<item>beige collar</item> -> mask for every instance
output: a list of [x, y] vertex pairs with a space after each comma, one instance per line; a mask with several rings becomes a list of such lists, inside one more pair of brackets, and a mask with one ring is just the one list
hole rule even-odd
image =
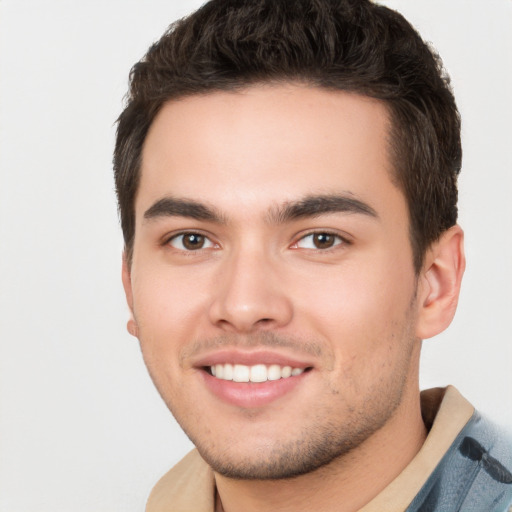
[[[424, 444], [418, 453], [400, 475], [359, 512], [396, 512], [405, 511], [462, 429], [472, 416], [474, 408], [453, 386], [445, 388], [434, 388], [421, 393], [422, 412], [425, 423], [430, 431]], [[193, 450], [166, 474], [161, 479], [154, 488], [148, 500], [146, 512], [213, 512], [215, 491], [213, 472], [200, 456], [197, 450]]]

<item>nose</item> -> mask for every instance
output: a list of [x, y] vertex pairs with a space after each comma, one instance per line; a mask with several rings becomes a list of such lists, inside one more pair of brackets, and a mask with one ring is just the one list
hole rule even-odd
[[293, 316], [293, 309], [291, 300], [287, 293], [287, 287], [276, 262], [262, 251], [240, 251], [224, 261], [217, 277], [216, 292], [209, 311], [210, 321], [218, 327], [228, 332], [248, 333], [261, 329], [271, 329], [285, 326], [290, 322]]

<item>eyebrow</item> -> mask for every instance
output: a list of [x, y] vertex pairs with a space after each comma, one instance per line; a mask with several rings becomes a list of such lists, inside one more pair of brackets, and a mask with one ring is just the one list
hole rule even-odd
[[164, 197], [153, 204], [144, 214], [144, 220], [150, 220], [163, 217], [171, 217], [175, 216], [191, 218], [196, 220], [209, 221], [221, 224], [227, 223], [224, 218], [216, 209], [199, 202], [192, 200], [169, 197]]
[[375, 209], [368, 204], [351, 196], [351, 193], [343, 194], [311, 195], [297, 201], [288, 202], [280, 207], [272, 208], [269, 213], [269, 221], [273, 223], [280, 224], [292, 220], [297, 220], [303, 218], [311, 218], [326, 214], [342, 212], [347, 213], [360, 214], [379, 219], [379, 217]]
[[[273, 224], [282, 224], [292, 220], [297, 220], [303, 218], [312, 218], [322, 215], [339, 212], [361, 214], [378, 219], [378, 214], [371, 206], [348, 193], [344, 194], [310, 195], [296, 201], [287, 202], [280, 206], [270, 207], [266, 220]], [[179, 216], [202, 221], [208, 221], [220, 224], [227, 224], [226, 218], [215, 208], [194, 200], [169, 197], [164, 197], [155, 202], [144, 214], [144, 220], [150, 220], [165, 217]]]

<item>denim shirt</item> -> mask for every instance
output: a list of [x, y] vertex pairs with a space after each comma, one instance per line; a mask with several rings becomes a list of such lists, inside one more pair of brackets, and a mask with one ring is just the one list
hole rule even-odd
[[468, 423], [461, 431], [441, 461], [408, 508], [406, 512], [512, 512], [512, 440], [476, 411]]

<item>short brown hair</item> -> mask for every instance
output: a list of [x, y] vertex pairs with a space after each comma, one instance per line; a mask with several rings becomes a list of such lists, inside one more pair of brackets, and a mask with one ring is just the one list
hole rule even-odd
[[351, 91], [381, 100], [387, 105], [391, 117], [390, 150], [395, 172], [393, 178], [406, 197], [410, 218], [410, 235], [416, 272], [421, 268], [425, 251], [444, 231], [455, 224], [457, 219], [457, 177], [461, 166], [460, 119], [447, 75], [437, 54], [399, 13], [366, 0], [211, 0], [194, 13], [172, 24], [159, 41], [151, 46], [144, 58], [132, 67], [126, 108], [119, 117], [114, 158], [115, 181], [127, 257], [131, 259], [135, 230], [135, 198], [140, 178], [141, 158], [144, 141], [155, 116], [166, 101], [179, 97], [216, 91], [234, 90], [264, 82], [296, 82], [333, 90]]

